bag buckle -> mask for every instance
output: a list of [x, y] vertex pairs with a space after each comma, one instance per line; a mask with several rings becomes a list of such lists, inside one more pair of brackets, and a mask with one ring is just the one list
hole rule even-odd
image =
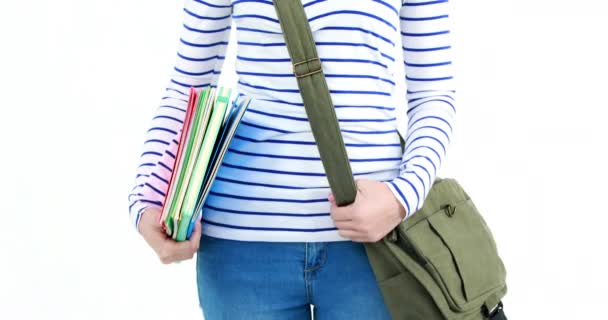
[[446, 204], [441, 207], [445, 212], [445, 213], [448, 217], [452, 217], [454, 215], [455, 211], [456, 208], [451, 204]]
[[387, 237], [389, 241], [393, 242], [397, 242], [398, 238], [398, 234], [397, 233], [396, 228], [394, 228], [388, 233]]
[[497, 305], [495, 306], [490, 310], [489, 311], [485, 305], [483, 307], [483, 312], [485, 317], [489, 320], [507, 320], [506, 316], [503, 311], [503, 306], [502, 301], [499, 301]]
[[298, 62], [293, 64], [293, 72], [296, 78], [301, 78], [312, 75], [317, 73], [322, 72], [321, 62], [319, 58], [317, 57]]

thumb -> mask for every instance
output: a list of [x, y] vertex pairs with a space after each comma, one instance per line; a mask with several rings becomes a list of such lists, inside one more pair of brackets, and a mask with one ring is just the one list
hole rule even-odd
[[202, 231], [201, 220], [197, 219], [196, 223], [195, 223], [193, 231], [189, 240], [188, 240], [191, 244], [193, 248], [198, 249], [200, 241]]

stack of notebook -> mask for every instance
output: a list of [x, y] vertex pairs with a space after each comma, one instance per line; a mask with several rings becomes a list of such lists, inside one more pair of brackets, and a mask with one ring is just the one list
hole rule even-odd
[[249, 103], [249, 98], [240, 99], [236, 104], [231, 89], [221, 87], [215, 88], [207, 87], [200, 89], [190, 87], [189, 100], [184, 122], [180, 135], [178, 149], [159, 223], [169, 236], [178, 241], [189, 239], [196, 221], [202, 213], [202, 207], [227, 149], [239, 123]]

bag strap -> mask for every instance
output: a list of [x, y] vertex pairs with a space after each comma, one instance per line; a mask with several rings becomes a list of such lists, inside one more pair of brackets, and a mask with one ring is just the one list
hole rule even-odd
[[[293, 71], [296, 77], [306, 111], [328, 180], [338, 206], [347, 205], [354, 202], [356, 194], [356, 186], [334, 108], [313, 37], [301, 0], [273, 0], [274, 5], [284, 36], [286, 44], [293, 66]], [[497, 295], [493, 295], [484, 304], [485, 316], [491, 320], [506, 320], [503, 310], [502, 303]], [[403, 137], [399, 135], [402, 152], [405, 144]]]
[[339, 207], [354, 202], [356, 194], [356, 186], [336, 115], [327, 84], [316, 49], [308, 21], [301, 0], [274, 0], [274, 6], [278, 16], [293, 66], [293, 71], [296, 77], [305, 108], [327, 177], [330, 186]]

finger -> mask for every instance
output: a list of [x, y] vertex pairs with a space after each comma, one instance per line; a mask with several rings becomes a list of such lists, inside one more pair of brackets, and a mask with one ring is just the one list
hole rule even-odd
[[340, 221], [344, 220], [348, 221], [353, 219], [353, 205], [351, 204], [344, 206], [339, 207], [335, 203], [331, 205], [330, 210], [330, 214], [333, 220], [336, 221]]
[[192, 245], [189, 241], [183, 241], [177, 242], [171, 239], [167, 241], [173, 241], [170, 245], [170, 252], [169, 256], [172, 263], [173, 262], [191, 259], [196, 251]]
[[193, 253], [197, 251], [199, 246], [201, 235], [201, 222], [197, 221], [194, 226], [193, 231], [189, 240], [184, 241], [174, 242], [176, 253], [177, 256], [190, 258]]
[[168, 236], [164, 235], [165, 238], [161, 240], [156, 240], [160, 243], [156, 246], [157, 250], [157, 253], [164, 264], [176, 262], [193, 258], [194, 254], [198, 249], [201, 236], [201, 224], [200, 220], [195, 223], [193, 231], [189, 240], [178, 242]]
[[330, 193], [328, 197], [328, 201], [333, 204], [335, 204], [335, 198], [333, 194], [334, 193]]
[[155, 250], [162, 263], [166, 264], [174, 262], [176, 254], [177, 248], [176, 250], [175, 241], [172, 239], [166, 239], [156, 247], [155, 246]]
[[188, 240], [195, 251], [198, 250], [200, 242], [202, 230], [201, 227], [201, 221], [197, 220], [194, 227], [193, 231], [189, 240]]
[[351, 240], [359, 242], [364, 240], [365, 239], [364, 236], [361, 235], [361, 233], [351, 230], [339, 230], [339, 235], [343, 237], [351, 239]]
[[361, 226], [353, 221], [351, 220], [342, 220], [340, 221], [334, 221], [335, 226], [339, 229], [344, 230], [349, 230], [357, 232], [361, 232]]

